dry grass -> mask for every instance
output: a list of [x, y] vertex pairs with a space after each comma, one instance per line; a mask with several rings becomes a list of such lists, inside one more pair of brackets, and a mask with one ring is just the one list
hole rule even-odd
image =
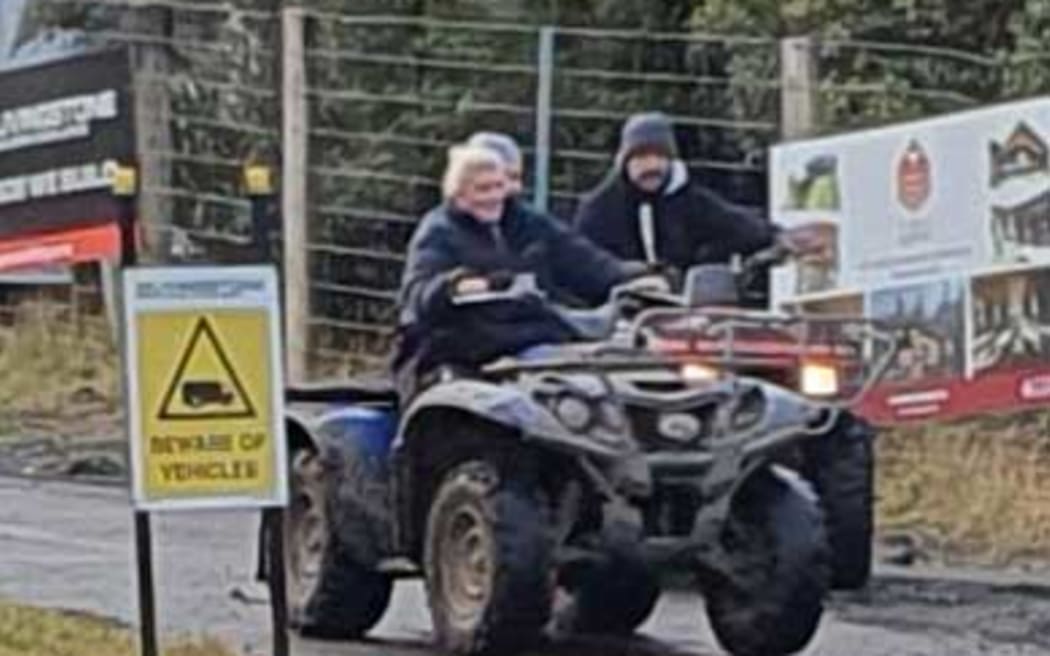
[[[1050, 564], [1050, 411], [1034, 411], [1005, 416], [992, 416], [946, 424], [897, 428], [885, 432], [879, 440], [879, 526], [883, 534], [906, 533], [919, 538], [926, 551], [939, 561], [1000, 565], [1037, 561]], [[120, 435], [120, 363], [111, 327], [104, 317], [70, 318], [67, 306], [43, 302], [21, 305], [12, 326], [0, 327], [0, 434], [107, 437]], [[361, 364], [349, 356], [315, 367], [327, 375], [345, 375]]]
[[[101, 619], [83, 614], [40, 609], [0, 602], [0, 656], [137, 656], [135, 640], [128, 629], [110, 620]], [[233, 656], [233, 652], [215, 640], [205, 639], [197, 641], [183, 641], [166, 646], [163, 652], [164, 656]]]
[[898, 428], [886, 432], [880, 437], [878, 477], [879, 500], [878, 521], [882, 534], [903, 532], [919, 538], [921, 545], [936, 561], [1000, 566], [1050, 562], [1050, 412], [1030, 411], [1011, 415], [989, 416], [946, 424]]
[[28, 303], [20, 306], [11, 326], [0, 328], [0, 433], [67, 435], [70, 430], [86, 431], [109, 432], [119, 429], [120, 397], [120, 364], [112, 328], [104, 317], [69, 317], [68, 307], [50, 303]]

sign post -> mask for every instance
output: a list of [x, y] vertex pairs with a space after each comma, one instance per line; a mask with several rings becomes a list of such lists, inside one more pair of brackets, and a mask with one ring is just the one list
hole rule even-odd
[[[285, 656], [289, 655], [287, 594], [285, 574], [284, 512], [280, 506], [263, 509], [263, 520], [260, 528], [261, 544], [268, 550], [263, 556], [264, 562], [268, 563], [267, 578], [269, 585], [274, 656]], [[271, 235], [276, 227], [272, 218], [275, 199], [271, 168], [261, 165], [247, 165], [243, 172], [243, 183], [245, 191], [251, 202], [253, 256], [260, 264], [272, 261]]]
[[[152, 559], [152, 545], [150, 513], [136, 509], [134, 513], [134, 526], [136, 557], [136, 572], [140, 625], [140, 643], [143, 656], [157, 656], [158, 652]], [[121, 271], [137, 265], [137, 248], [135, 218], [135, 211], [137, 191], [137, 170], [130, 167], [120, 167], [114, 173], [112, 181], [112, 194], [118, 201], [118, 225], [120, 233], [120, 255]], [[121, 344], [125, 344], [127, 336], [126, 326], [121, 322]], [[125, 378], [125, 399], [130, 388]], [[132, 434], [128, 425], [128, 435]]]
[[[137, 553], [142, 649], [144, 656], [157, 655], [150, 526], [150, 512], [260, 507], [279, 530], [282, 509], [287, 503], [287, 475], [283, 413], [284, 388], [280, 330], [279, 291], [276, 271], [272, 265], [180, 267], [127, 267], [136, 263], [133, 201], [135, 180], [115, 177], [114, 192], [127, 198], [121, 224], [123, 264], [120, 289], [121, 297], [128, 430]], [[274, 654], [287, 655], [286, 615], [283, 597], [275, 600]], [[273, 555], [284, 559], [278, 547]]]

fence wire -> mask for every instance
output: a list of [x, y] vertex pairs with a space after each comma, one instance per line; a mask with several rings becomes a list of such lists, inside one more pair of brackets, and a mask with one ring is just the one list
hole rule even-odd
[[[523, 144], [529, 171], [536, 169], [539, 28], [528, 24], [324, 12], [306, 7], [305, 31], [309, 130], [308, 262], [311, 276], [309, 349], [316, 374], [345, 373], [347, 367], [378, 366], [389, 350], [405, 246], [419, 217], [438, 201], [438, 181], [448, 147], [480, 129], [508, 132]], [[167, 112], [154, 118], [168, 128], [168, 138], [141, 154], [166, 166], [168, 179], [143, 191], [162, 201], [165, 216], [143, 218], [157, 231], [166, 259], [236, 260], [249, 242], [250, 218], [238, 184], [242, 165], [247, 160], [280, 161], [280, 2], [157, 0], [42, 0], [40, 21], [86, 25], [93, 43], [128, 45], [137, 54], [162, 53], [169, 69], [139, 76], [139, 83], [168, 95]], [[766, 199], [766, 150], [780, 132], [780, 45], [777, 39], [752, 36], [557, 27], [554, 37], [548, 190], [552, 213], [569, 220], [582, 194], [598, 183], [611, 167], [622, 121], [633, 112], [659, 109], [673, 117], [682, 154], [692, 173], [736, 202], [763, 207]], [[1008, 59], [919, 44], [899, 44], [840, 39], [820, 41], [816, 51], [822, 132], [832, 132], [971, 107], [992, 100], [1046, 91], [1045, 56], [1034, 54]], [[528, 191], [541, 185], [529, 177]]]
[[[535, 171], [539, 29], [530, 27], [416, 19], [337, 16], [314, 12], [308, 14], [307, 63], [311, 104], [311, 250], [313, 338], [324, 361], [346, 362], [345, 345], [352, 343], [376, 349], [355, 355], [373, 361], [387, 353], [404, 250], [415, 220], [438, 201], [438, 181], [448, 147], [480, 129], [512, 133], [524, 146], [529, 171]], [[761, 153], [777, 133], [776, 41], [699, 35], [568, 29], [556, 31], [550, 153], [550, 206], [557, 217], [570, 219], [581, 194], [598, 183], [610, 168], [623, 120], [636, 111], [660, 109], [674, 118], [684, 155], [693, 171], [738, 200], [760, 205], [764, 199], [764, 165]], [[732, 79], [717, 61], [728, 48], [766, 48], [772, 57], [769, 68], [751, 79]], [[759, 100], [748, 106], [733, 101], [744, 92]]]

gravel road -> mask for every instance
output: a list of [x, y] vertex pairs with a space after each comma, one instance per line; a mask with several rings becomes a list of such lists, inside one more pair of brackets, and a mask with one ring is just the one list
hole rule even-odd
[[[817, 640], [806, 653], [812, 656], [1031, 656], [1050, 653], [1050, 580], [948, 572], [882, 572], [868, 592], [835, 597]], [[130, 507], [124, 490], [0, 477], [0, 597], [37, 604], [92, 612], [135, 623]], [[159, 619], [163, 635], [215, 634], [249, 655], [269, 654], [268, 608], [251, 580], [256, 520], [251, 512], [214, 512], [157, 516], [154, 520]], [[551, 646], [535, 656], [656, 656], [712, 656], [720, 654], [704, 621], [700, 601], [690, 594], [666, 593], [656, 614], [637, 638], [628, 642], [579, 641]], [[369, 643], [335, 644], [293, 641], [296, 656], [349, 656], [426, 655], [429, 629], [422, 588], [416, 583], [399, 584], [391, 608]]]

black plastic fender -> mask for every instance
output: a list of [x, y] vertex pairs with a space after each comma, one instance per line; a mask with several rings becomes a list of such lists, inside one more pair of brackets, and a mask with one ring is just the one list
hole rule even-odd
[[398, 437], [392, 450], [396, 520], [395, 549], [408, 554], [414, 553], [420, 545], [419, 519], [420, 515], [419, 503], [427, 495], [425, 482], [417, 479], [417, 463], [426, 460], [429, 449], [439, 449], [457, 436], [449, 432], [456, 429], [446, 420], [451, 414], [490, 428], [494, 439], [505, 439], [509, 435], [515, 440], [569, 456], [583, 456], [605, 461], [619, 460], [636, 448], [630, 439], [617, 444], [605, 443], [586, 433], [575, 433], [566, 428], [549, 409], [532, 395], [528, 384], [511, 383], [503, 384], [476, 380], [460, 379], [434, 385], [417, 396], [402, 416]]
[[435, 385], [420, 394], [402, 415], [400, 429], [393, 448], [395, 453], [401, 452], [415, 439], [427, 434], [427, 423], [435, 412], [458, 411], [519, 433], [524, 440], [537, 442], [563, 451], [580, 453], [607, 459], [622, 456], [623, 450], [606, 445], [583, 434], [574, 433], [563, 426], [550, 410], [531, 396], [528, 391], [517, 386], [463, 379]]

